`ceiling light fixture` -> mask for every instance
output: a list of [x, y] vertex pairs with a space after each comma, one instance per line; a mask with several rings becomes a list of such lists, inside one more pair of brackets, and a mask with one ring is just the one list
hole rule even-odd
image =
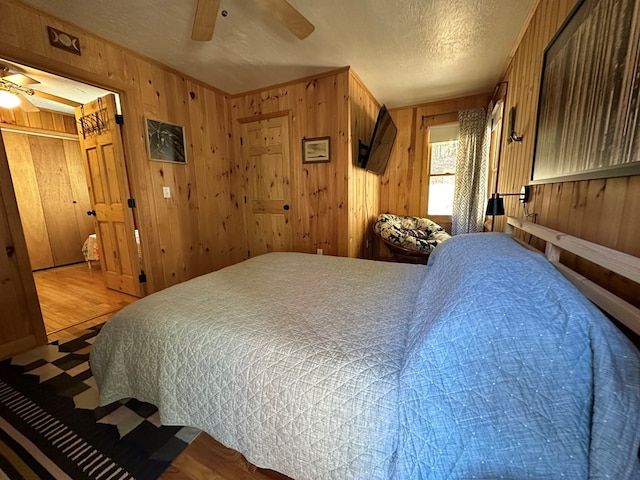
[[0, 108], [4, 108], [11, 109], [17, 107], [21, 102], [20, 98], [12, 92], [5, 90], [0, 90]]

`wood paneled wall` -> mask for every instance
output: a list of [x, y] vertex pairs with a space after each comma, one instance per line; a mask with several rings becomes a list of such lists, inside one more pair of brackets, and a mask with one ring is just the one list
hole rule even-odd
[[[142, 67], [139, 72], [145, 116], [184, 125], [187, 144], [187, 165], [148, 161], [145, 152], [138, 163], [143, 169], [143, 177], [134, 171], [130, 182], [140, 187], [136, 196], [144, 198], [155, 211], [149, 222], [143, 215], [139, 216], [143, 253], [148, 268], [160, 269], [161, 283], [155, 289], [160, 289], [237, 262], [244, 258], [244, 250], [240, 248], [238, 240], [243, 234], [241, 207], [232, 188], [234, 173], [229, 147], [228, 115], [224, 96], [198, 83], [163, 70], [157, 66], [139, 62]], [[138, 146], [144, 147], [143, 124], [142, 118], [139, 122]], [[145, 232], [151, 236], [149, 250], [151, 254], [146, 253]], [[171, 198], [163, 199], [163, 187], [170, 187]]]
[[[141, 238], [144, 271], [147, 275], [147, 292], [152, 292], [236, 262], [243, 258], [243, 252], [235, 246], [243, 233], [242, 217], [239, 203], [231, 187], [234, 180], [234, 166], [229, 151], [230, 121], [224, 93], [192, 80], [177, 72], [14, 0], [0, 0], [0, 16], [3, 20], [0, 32], [0, 57], [19, 62], [120, 93], [125, 121], [123, 131], [130, 187], [137, 204], [135, 215]], [[152, 162], [147, 159], [143, 122], [145, 116], [180, 124], [185, 128], [188, 161], [186, 165]], [[49, 46], [47, 24], [80, 37], [82, 57]], [[162, 186], [171, 187], [172, 197], [166, 200], [162, 194]]]
[[[472, 108], [487, 107], [491, 97], [490, 93], [470, 96], [406, 107], [390, 109], [390, 113], [398, 129], [397, 135], [385, 174], [381, 177], [379, 212], [422, 217], [427, 217], [428, 184], [427, 177], [427, 130], [429, 126], [454, 122], [458, 121], [458, 111]], [[386, 246], [376, 239], [375, 246], [376, 256], [380, 258], [389, 258], [391, 254]], [[451, 217], [431, 217], [447, 231], [451, 231]]]
[[[532, 200], [528, 207], [529, 211], [537, 214], [537, 223], [640, 257], [640, 223], [637, 218], [640, 207], [640, 176], [566, 182], [532, 186]], [[577, 2], [573, 0], [540, 0], [538, 7], [515, 52], [504, 80], [509, 81], [505, 112], [512, 106], [516, 107], [516, 132], [523, 135], [522, 143], [508, 143], [503, 140], [499, 174], [499, 192], [516, 192], [529, 181], [532, 167], [537, 108], [544, 50]], [[582, 274], [640, 306], [640, 289], [615, 275], [581, 261], [577, 262], [569, 256], [563, 256], [562, 261], [576, 267]], [[505, 197], [505, 207], [508, 215], [522, 216], [522, 208], [514, 197]], [[504, 223], [504, 218], [497, 218], [496, 230], [502, 230]]]
[[380, 205], [382, 211], [401, 215], [426, 216], [427, 202], [427, 175], [426, 132], [429, 126], [454, 122], [458, 122], [458, 111], [473, 108], [487, 107], [491, 97], [490, 93], [471, 96], [400, 108], [391, 109], [390, 112], [398, 129], [398, 133], [387, 169], [382, 179], [382, 187]]
[[[544, 50], [575, 4], [577, 0], [540, 0], [537, 8], [517, 47], [503, 80], [507, 82], [507, 88], [504, 112], [504, 118], [508, 119], [508, 113], [512, 106], [516, 108], [515, 131], [524, 138], [521, 142], [508, 142], [506, 133], [502, 138], [498, 184], [498, 192], [518, 192], [522, 186], [530, 181], [537, 113], [537, 106]], [[508, 215], [521, 215], [522, 212], [516, 197], [505, 197], [505, 207]], [[497, 217], [494, 230], [502, 231], [504, 227], [504, 218]]]
[[374, 235], [372, 227], [380, 211], [379, 203], [380, 177], [359, 167], [357, 162], [358, 156], [358, 140], [362, 141], [367, 145], [370, 141], [371, 137], [380, 106], [378, 102], [354, 72], [350, 69], [349, 88], [349, 108], [350, 142], [348, 166], [349, 190], [349, 240], [348, 253], [350, 257], [373, 258]]
[[[364, 256], [371, 240], [362, 238], [368, 228], [369, 218], [377, 214], [377, 177], [352, 166], [352, 134], [349, 123], [353, 112], [357, 132], [368, 121], [367, 128], [371, 130], [378, 110], [375, 101], [347, 68], [322, 76], [232, 97], [66, 23], [14, 0], [0, 0], [0, 14], [7, 20], [0, 32], [0, 56], [120, 93], [125, 121], [123, 131], [130, 187], [137, 204], [135, 219], [141, 237], [143, 264], [148, 280], [147, 292], [152, 292], [244, 259], [247, 253], [242, 215], [243, 203], [238, 121], [285, 112], [291, 117], [292, 186], [293, 196], [294, 250], [314, 253], [320, 247], [326, 254]], [[188, 160], [186, 165], [148, 161], [144, 136], [144, 116], [180, 124], [185, 127]], [[301, 164], [301, 139], [322, 136], [331, 136], [331, 163]], [[46, 29], [48, 24], [80, 37], [84, 52], [80, 57], [49, 46]], [[172, 198], [164, 199], [161, 191], [164, 186], [171, 188]], [[350, 102], [350, 88], [355, 89], [356, 101]]]
[[[234, 165], [235, 170], [242, 170], [240, 146], [240, 120], [244, 122], [282, 114], [290, 115], [291, 121], [291, 130], [289, 134], [291, 145], [291, 189], [292, 193], [291, 216], [293, 220], [293, 251], [315, 253], [320, 247], [326, 255], [348, 256], [348, 183], [349, 139], [348, 116], [349, 74], [346, 68], [328, 75], [277, 86], [261, 91], [248, 93], [232, 97], [229, 102], [232, 127], [233, 156], [236, 161]], [[303, 164], [301, 144], [303, 138], [324, 137], [331, 137], [330, 163]]]

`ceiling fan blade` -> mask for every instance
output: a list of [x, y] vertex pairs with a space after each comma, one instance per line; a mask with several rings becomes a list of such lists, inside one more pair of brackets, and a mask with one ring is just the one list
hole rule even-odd
[[191, 39], [195, 41], [209, 41], [212, 39], [215, 26], [221, 1], [222, 0], [197, 0], [197, 6], [193, 26]]
[[316, 27], [310, 22], [292, 6], [285, 0], [261, 0], [261, 2], [277, 19], [281, 23], [299, 39], [302, 40], [311, 34]]
[[19, 94], [21, 101], [19, 107], [20, 109], [27, 113], [35, 113], [41, 110], [33, 104], [29, 99], [29, 95], [21, 91], [20, 90]]
[[20, 73], [16, 73], [6, 72], [6, 74], [2, 74], [0, 72], [0, 77], [4, 80], [8, 81], [15, 85], [22, 86], [31, 85], [40, 83], [40, 82], [32, 78]]
[[75, 108], [81, 105], [81, 103], [68, 99], [51, 94], [37, 90], [33, 90], [33, 95], [41, 98], [53, 101], [59, 103], [67, 105]]

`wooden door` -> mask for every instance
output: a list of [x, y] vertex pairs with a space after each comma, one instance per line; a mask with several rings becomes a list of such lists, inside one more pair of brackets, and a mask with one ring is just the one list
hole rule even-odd
[[293, 206], [291, 202], [290, 169], [290, 154], [288, 116], [283, 116], [242, 124], [242, 155], [245, 168], [246, 214], [246, 228], [250, 257], [273, 251], [292, 251], [292, 228], [290, 219]]
[[26, 244], [19, 216], [6, 155], [0, 135], [0, 271], [2, 275], [0, 286], [0, 358], [46, 343], [46, 335], [30, 266]]
[[128, 206], [129, 193], [120, 128], [116, 121], [115, 95], [111, 94], [79, 107], [75, 111], [89, 194], [101, 258], [101, 268], [108, 288], [124, 292], [138, 297], [142, 295], [141, 286], [139, 281], [140, 265], [134, 230], [133, 214]]

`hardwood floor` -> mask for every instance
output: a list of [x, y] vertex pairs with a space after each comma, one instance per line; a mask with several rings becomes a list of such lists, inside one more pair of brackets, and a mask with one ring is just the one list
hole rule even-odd
[[247, 462], [242, 455], [235, 451], [227, 448], [203, 432], [196, 439], [169, 467], [160, 478], [160, 480], [198, 480], [203, 479], [226, 480], [290, 480], [290, 478], [271, 470], [260, 469]]
[[[131, 296], [105, 288], [99, 267], [94, 266], [91, 271], [85, 263], [34, 272], [34, 276], [49, 342], [74, 335], [91, 326], [105, 322], [117, 311], [137, 299]], [[203, 431], [169, 467], [159, 479], [166, 480], [291, 480], [285, 476], [270, 470], [259, 469], [247, 462], [241, 454], [225, 447]]]
[[78, 325], [85, 328], [105, 321], [115, 312], [138, 299], [132, 296], [106, 288], [100, 268], [99, 263], [95, 262], [90, 270], [86, 263], [82, 263], [33, 272], [33, 274], [49, 341], [57, 340], [56, 334], [70, 327]]

